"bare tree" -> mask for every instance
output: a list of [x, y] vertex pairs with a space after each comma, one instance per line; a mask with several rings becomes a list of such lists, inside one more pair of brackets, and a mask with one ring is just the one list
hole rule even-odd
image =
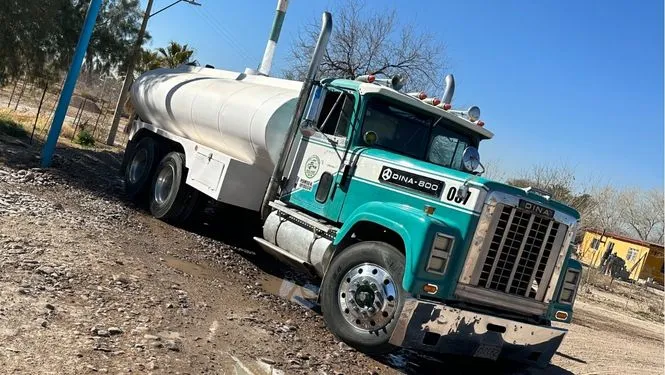
[[656, 242], [662, 244], [665, 238], [665, 203], [663, 190], [654, 189], [647, 191], [635, 188], [620, 190], [608, 184], [599, 186], [598, 180], [587, 176], [584, 177], [588, 182], [586, 187], [576, 181], [574, 168], [563, 165], [537, 165], [522, 173], [516, 178], [507, 179], [507, 183], [522, 188], [530, 187], [542, 190], [550, 194], [552, 198], [575, 208], [581, 214], [581, 224], [580, 229], [595, 228], [613, 233], [622, 234], [645, 241]]
[[500, 159], [491, 159], [489, 160], [483, 160], [483, 167], [485, 168], [485, 172], [483, 173], [483, 177], [496, 181], [502, 182], [507, 180], [508, 175], [506, 171], [502, 168], [502, 164]]
[[[429, 90], [430, 96], [442, 88], [445, 65], [444, 46], [433, 33], [419, 31], [414, 25], [399, 26], [396, 21], [396, 11], [382, 7], [378, 10], [365, 8], [364, 0], [347, 0], [336, 4], [333, 10], [335, 26], [321, 65], [321, 77], [332, 77], [353, 79], [363, 74], [384, 74], [391, 77], [397, 74], [407, 78], [405, 90]], [[285, 77], [291, 79], [303, 79], [308, 66], [309, 58], [317, 40], [319, 26], [317, 22], [313, 22], [303, 28], [291, 47], [292, 64], [283, 72]]]
[[593, 198], [594, 204], [589, 211], [585, 220], [587, 226], [615, 233], [622, 233], [625, 231], [620, 209], [619, 198], [621, 194], [616, 188], [608, 185], [600, 188], [594, 188], [591, 194]]
[[581, 228], [592, 226], [588, 221], [595, 206], [596, 202], [588, 189], [576, 184], [574, 168], [566, 165], [537, 165], [528, 170], [523, 172], [519, 178], [509, 179], [508, 183], [515, 186], [522, 187], [532, 187], [544, 191], [551, 196], [551, 198], [566, 204], [576, 209], [580, 214], [582, 219]]
[[653, 189], [645, 192], [637, 189], [628, 189], [620, 194], [619, 200], [621, 217], [627, 228], [628, 233], [635, 235], [642, 240], [663, 243], [664, 231], [664, 214], [663, 191]]

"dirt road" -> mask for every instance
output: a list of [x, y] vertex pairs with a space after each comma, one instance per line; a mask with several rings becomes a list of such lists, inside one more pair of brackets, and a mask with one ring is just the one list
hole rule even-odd
[[59, 149], [52, 169], [37, 169], [39, 149], [0, 135], [0, 372], [66, 374], [94, 373], [251, 374], [320, 374], [471, 373], [480, 372], [503, 373], [594, 374], [661, 373], [663, 368], [663, 324], [643, 322], [583, 300], [579, 302], [574, 324], [552, 366], [543, 371], [450, 358], [436, 359], [405, 351], [389, 356], [370, 358], [339, 342], [328, 332], [313, 300], [317, 284], [258, 251], [250, 240], [257, 223], [242, 212], [233, 211], [233, 219], [224, 221], [211, 214], [216, 210], [230, 210], [224, 207], [210, 208], [187, 228], [177, 228], [148, 217], [144, 209], [124, 201], [122, 182], [116, 173], [121, 154], [111, 149], [84, 150], [72, 148]]

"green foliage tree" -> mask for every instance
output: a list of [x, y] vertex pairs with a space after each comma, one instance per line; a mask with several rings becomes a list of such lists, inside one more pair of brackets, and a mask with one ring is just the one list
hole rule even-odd
[[[0, 82], [25, 75], [29, 81], [51, 81], [69, 65], [90, 0], [2, 0], [0, 6]], [[125, 64], [129, 55], [132, 42], [136, 39], [142, 16], [139, 0], [104, 0], [86, 56], [84, 71], [90, 79], [93, 72], [106, 73]]]
[[141, 52], [140, 58], [137, 62], [135, 69], [135, 75], [139, 75], [144, 72], [162, 67], [163, 60], [157, 52], [143, 49]]
[[[126, 65], [131, 53], [131, 48], [137, 39], [143, 15], [139, 0], [104, 0], [88, 49], [85, 62], [88, 78], [92, 77], [92, 73], [109, 73], [112, 69], [117, 67], [122, 71], [126, 71]], [[144, 43], [150, 40], [150, 35], [146, 33], [143, 40]]]
[[166, 48], [158, 48], [157, 50], [163, 60], [163, 67], [174, 68], [182, 64], [185, 64], [191, 62], [191, 58], [194, 52], [193, 50], [189, 48], [187, 44], [182, 45], [172, 40]]
[[30, 81], [41, 80], [50, 80], [54, 78], [57, 72], [63, 65], [64, 55], [62, 47], [67, 36], [60, 30], [63, 23], [63, 14], [71, 14], [73, 7], [70, 0], [55, 0], [48, 2], [35, 1], [6, 0], [0, 2], [0, 83], [10, 78], [17, 78], [25, 74]]

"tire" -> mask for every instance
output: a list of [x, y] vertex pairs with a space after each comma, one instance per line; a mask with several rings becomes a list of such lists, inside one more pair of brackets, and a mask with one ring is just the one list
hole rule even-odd
[[179, 224], [183, 223], [187, 221], [195, 214], [201, 211], [203, 206], [206, 202], [205, 196], [195, 189], [185, 184], [184, 188], [188, 191], [189, 196], [185, 201], [183, 210], [176, 218], [172, 219], [172, 222]]
[[126, 149], [124, 168], [125, 186], [125, 192], [129, 199], [134, 200], [145, 195], [148, 188], [151, 177], [154, 171], [156, 162], [158, 155], [158, 145], [152, 138], [148, 137], [142, 139], [137, 143]]
[[180, 223], [188, 219], [196, 205], [199, 198], [199, 192], [185, 184], [186, 178], [185, 157], [183, 153], [177, 152], [169, 152], [161, 161], [155, 171], [150, 194], [150, 210], [153, 216], [156, 218], [174, 223]]
[[[404, 271], [405, 259], [403, 254], [396, 248], [386, 243], [366, 241], [355, 244], [344, 250], [334, 258], [323, 279], [321, 287], [321, 306], [326, 325], [339, 339], [365, 353], [378, 354], [392, 351], [396, 348], [388, 342], [402, 310], [405, 298], [405, 292], [401, 286]], [[371, 306], [375, 311], [368, 310]], [[368, 315], [363, 315], [364, 310]]]

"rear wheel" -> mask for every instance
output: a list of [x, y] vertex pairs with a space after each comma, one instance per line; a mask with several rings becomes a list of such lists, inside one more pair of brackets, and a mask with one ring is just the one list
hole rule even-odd
[[196, 206], [199, 198], [199, 192], [186, 184], [186, 180], [185, 155], [179, 152], [169, 152], [161, 161], [154, 174], [150, 198], [150, 211], [154, 217], [176, 223], [182, 222], [188, 219]]
[[136, 199], [144, 194], [149, 186], [150, 178], [155, 167], [157, 156], [157, 143], [151, 138], [147, 137], [140, 140], [137, 144], [132, 147], [128, 147], [125, 166], [125, 192], [130, 199]]
[[388, 341], [394, 329], [403, 306], [405, 293], [401, 287], [405, 261], [404, 256], [398, 249], [386, 243], [380, 242], [360, 242], [342, 251], [332, 262], [323, 279], [321, 290], [321, 305], [326, 323], [330, 330], [343, 341], [364, 352], [373, 353], [385, 353], [395, 349]]

